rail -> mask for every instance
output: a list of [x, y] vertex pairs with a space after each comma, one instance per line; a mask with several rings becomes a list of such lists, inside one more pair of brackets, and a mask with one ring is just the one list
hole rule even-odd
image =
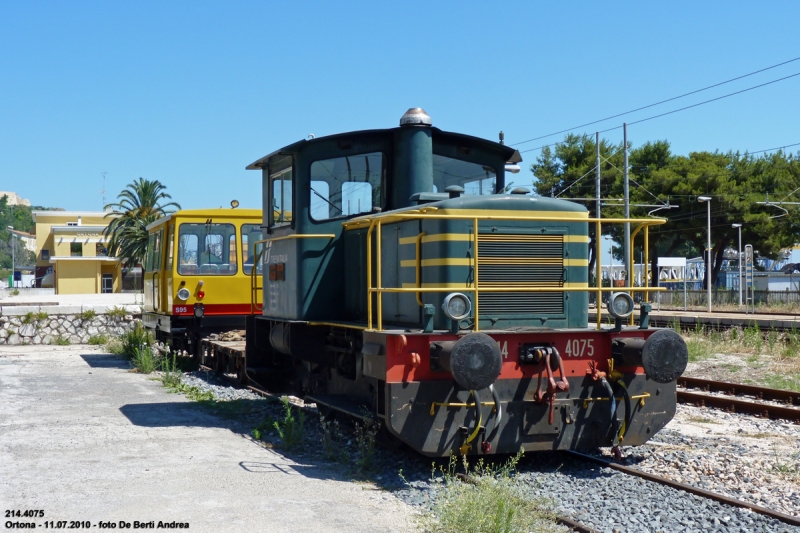
[[321, 238], [329, 239], [333, 239], [337, 236], [334, 234], [291, 234], [283, 236], [259, 240], [252, 243], [253, 246], [263, 245], [261, 249], [257, 254], [253, 264], [253, 268], [250, 274], [251, 304], [251, 315], [257, 312], [260, 314], [263, 312], [263, 298], [260, 309], [257, 301], [257, 297], [262, 288], [258, 286], [258, 280], [259, 276], [257, 266], [260, 262], [264, 252], [270, 247], [265, 244], [274, 242], [286, 240]]
[[[420, 246], [417, 244], [416, 264], [417, 270], [416, 287], [382, 287], [381, 246], [383, 225], [412, 220], [439, 219], [472, 221], [474, 230], [471, 234], [473, 249], [472, 257], [465, 259], [474, 272], [473, 281], [459, 290], [473, 294], [474, 322], [474, 331], [479, 331], [479, 293], [487, 292], [594, 292], [599, 303], [603, 292], [633, 291], [646, 293], [665, 291], [660, 287], [636, 287], [632, 286], [612, 287], [600, 287], [602, 275], [601, 265], [602, 249], [602, 224], [636, 223], [631, 235], [631, 250], [637, 234], [643, 230], [644, 244], [644, 265], [649, 263], [648, 245], [649, 241], [649, 226], [666, 224], [666, 219], [591, 218], [587, 216], [551, 216], [490, 214], [478, 215], [447, 212], [437, 213], [439, 208], [433, 206], [397, 213], [377, 214], [357, 218], [343, 223], [346, 230], [367, 228], [367, 260], [368, 330], [383, 330], [382, 298], [384, 293], [416, 293], [418, 303], [422, 305], [420, 294], [424, 292], [451, 292], [453, 287], [421, 287], [421, 261]], [[595, 242], [596, 274], [597, 287], [557, 287], [545, 286], [535, 287], [495, 286], [481, 288], [477, 274], [479, 262], [478, 251], [479, 234], [478, 230], [480, 221], [572, 222], [595, 223], [596, 237]], [[373, 286], [372, 249], [372, 236], [376, 232], [376, 261], [375, 276], [376, 286]], [[376, 320], [373, 320], [373, 294], [377, 305]], [[596, 328], [601, 329], [601, 314], [597, 313]], [[418, 235], [415, 242], [420, 243], [423, 235]]]

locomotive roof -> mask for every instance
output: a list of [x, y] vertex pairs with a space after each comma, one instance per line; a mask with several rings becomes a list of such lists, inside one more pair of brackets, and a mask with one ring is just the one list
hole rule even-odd
[[[403, 127], [392, 128], [352, 131], [310, 139], [303, 139], [272, 152], [247, 166], [246, 170], [257, 170], [262, 168], [266, 165], [270, 158], [276, 155], [294, 153], [301, 150], [305, 145], [341, 138], [360, 136], [384, 136], [401, 129]], [[486, 149], [492, 151], [502, 151], [507, 162], [516, 163], [523, 161], [518, 151], [503, 144], [478, 137], [454, 132], [447, 132], [434, 127], [430, 127], [434, 139], [455, 144], [465, 144]]]

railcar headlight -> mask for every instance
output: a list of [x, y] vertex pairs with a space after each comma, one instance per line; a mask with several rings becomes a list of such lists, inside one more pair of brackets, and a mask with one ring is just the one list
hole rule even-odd
[[616, 318], [625, 318], [631, 315], [634, 310], [634, 302], [632, 297], [627, 293], [621, 292], [619, 293], [612, 293], [609, 297], [607, 307], [608, 310], [611, 315]]
[[471, 303], [468, 297], [461, 293], [451, 293], [445, 297], [442, 307], [444, 313], [449, 319], [458, 321], [468, 317], [471, 311]]
[[195, 304], [193, 309], [194, 313], [195, 318], [202, 318], [204, 315], [204, 305], [199, 303]]
[[188, 300], [191, 294], [189, 290], [186, 287], [179, 289], [177, 293], [177, 298], [183, 300]]

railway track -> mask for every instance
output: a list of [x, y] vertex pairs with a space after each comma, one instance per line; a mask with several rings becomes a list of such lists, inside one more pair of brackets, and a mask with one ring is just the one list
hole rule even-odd
[[668, 486], [731, 506], [749, 509], [754, 512], [773, 518], [794, 526], [800, 526], [800, 518], [747, 502], [728, 497], [723, 495], [642, 471], [635, 468], [623, 465], [604, 459], [576, 451], [565, 451], [568, 455], [601, 465], [618, 471], [657, 483]]
[[[708, 407], [720, 409], [731, 412], [776, 420], [787, 420], [796, 423], [800, 423], [800, 392], [764, 388], [756, 386], [685, 377], [678, 378], [679, 388], [677, 392], [678, 402], [703, 407]], [[784, 405], [776, 405], [772, 403], [760, 403], [756, 400], [774, 402]], [[695, 389], [703, 392], [692, 392], [688, 389]], [[742, 399], [743, 395], [752, 399]]]

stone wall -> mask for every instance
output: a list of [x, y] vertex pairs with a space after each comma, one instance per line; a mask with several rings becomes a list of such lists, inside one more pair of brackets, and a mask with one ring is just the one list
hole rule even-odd
[[102, 335], [109, 336], [118, 336], [130, 329], [138, 317], [132, 314], [98, 314], [85, 312], [78, 314], [48, 314], [44, 312], [38, 311], [24, 314], [0, 315], [0, 345], [43, 344], [50, 344], [65, 340], [72, 344], [84, 344], [89, 342], [90, 337]]

